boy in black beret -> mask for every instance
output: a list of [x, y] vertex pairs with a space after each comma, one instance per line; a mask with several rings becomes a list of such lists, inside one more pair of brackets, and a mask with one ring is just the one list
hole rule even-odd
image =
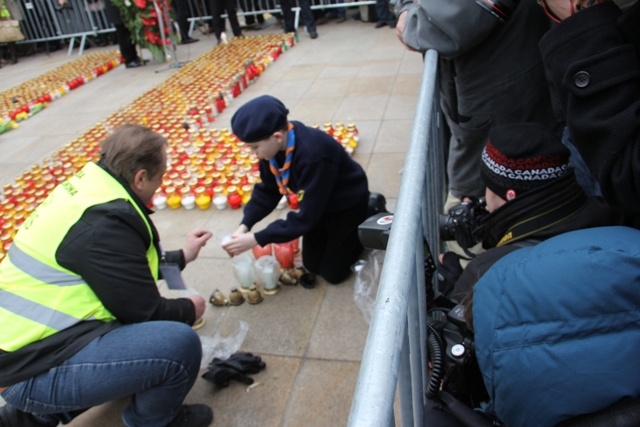
[[[299, 237], [303, 237], [302, 257], [305, 268], [310, 272], [320, 275], [331, 284], [337, 284], [349, 277], [351, 265], [357, 260], [363, 249], [358, 237], [358, 226], [366, 219], [369, 195], [367, 178], [361, 166], [351, 158], [341, 145], [325, 132], [308, 127], [297, 121], [288, 121], [288, 109], [276, 98], [266, 95], [254, 99], [241, 106], [233, 116], [231, 122], [232, 130], [238, 138], [246, 143], [260, 160], [260, 172], [261, 182], [255, 186], [250, 200], [244, 208], [244, 215], [240, 226], [222, 246], [230, 256], [238, 255], [258, 245], [287, 242]], [[283, 195], [287, 196], [296, 193], [300, 211], [290, 211], [286, 218], [274, 221], [261, 231], [251, 232], [252, 227], [274, 210]]]

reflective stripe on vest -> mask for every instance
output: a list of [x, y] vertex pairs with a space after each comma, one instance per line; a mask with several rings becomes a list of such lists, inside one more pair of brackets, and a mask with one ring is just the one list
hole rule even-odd
[[64, 272], [51, 267], [20, 250], [16, 245], [11, 245], [8, 254], [14, 266], [21, 270], [29, 273], [29, 275], [42, 282], [54, 284], [61, 286], [83, 284], [85, 283], [80, 276]]
[[31, 343], [47, 337], [85, 320], [111, 321], [115, 319], [80, 276], [58, 264], [55, 257], [58, 248], [67, 233], [78, 221], [88, 208], [120, 199], [127, 201], [134, 207], [147, 227], [150, 243], [146, 255], [153, 278], [157, 280], [159, 256], [153, 243], [152, 228], [145, 215], [118, 181], [97, 165], [89, 163], [78, 174], [56, 187], [25, 222], [15, 237], [7, 255], [0, 265], [0, 350], [13, 351]]

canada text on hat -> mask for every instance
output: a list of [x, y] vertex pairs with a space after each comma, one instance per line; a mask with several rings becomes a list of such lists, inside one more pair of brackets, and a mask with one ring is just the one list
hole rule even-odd
[[231, 120], [231, 125], [233, 133], [242, 141], [249, 143], [256, 142], [268, 138], [275, 132], [285, 127], [287, 123], [288, 110], [280, 100], [268, 95], [263, 95], [252, 100], [246, 103], [236, 111]]
[[520, 194], [538, 187], [563, 176], [570, 170], [569, 162], [569, 151], [560, 143], [560, 137], [540, 125], [531, 123], [522, 123], [497, 127], [490, 130], [488, 141], [482, 153], [482, 160], [481, 175], [486, 186], [503, 199], [509, 200]]

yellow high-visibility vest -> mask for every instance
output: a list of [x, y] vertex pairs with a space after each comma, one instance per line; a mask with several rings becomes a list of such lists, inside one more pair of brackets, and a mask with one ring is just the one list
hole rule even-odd
[[0, 349], [11, 352], [87, 320], [111, 321], [116, 319], [105, 307], [81, 276], [58, 265], [55, 256], [57, 249], [70, 229], [90, 207], [120, 199], [128, 201], [136, 210], [147, 226], [150, 243], [146, 253], [149, 267], [154, 279], [158, 280], [159, 255], [153, 243], [151, 226], [146, 216], [120, 183], [96, 164], [90, 162], [74, 176], [57, 186], [35, 211], [29, 216], [16, 235], [6, 256], [0, 265]]

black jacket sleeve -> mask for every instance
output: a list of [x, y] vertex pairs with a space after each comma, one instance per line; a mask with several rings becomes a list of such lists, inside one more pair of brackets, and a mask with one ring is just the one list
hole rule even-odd
[[161, 297], [146, 257], [146, 249], [150, 243], [149, 234], [145, 224], [133, 207], [122, 199], [105, 204], [93, 207], [87, 210], [78, 223], [73, 226], [65, 237], [56, 254], [58, 262], [64, 267], [81, 275], [111, 313], [122, 323], [133, 323], [154, 320], [173, 320], [192, 324], [195, 320], [195, 308], [189, 299], [168, 299]]
[[640, 62], [636, 45], [626, 35], [630, 26], [639, 28], [640, 22], [633, 24], [630, 20], [640, 21], [637, 11], [640, 6], [640, 2], [623, 14], [612, 1], [586, 9], [563, 21], [547, 33], [540, 43], [542, 53], [549, 82], [558, 99], [573, 141], [588, 166], [600, 184], [604, 198], [612, 205], [632, 215], [640, 215]]

